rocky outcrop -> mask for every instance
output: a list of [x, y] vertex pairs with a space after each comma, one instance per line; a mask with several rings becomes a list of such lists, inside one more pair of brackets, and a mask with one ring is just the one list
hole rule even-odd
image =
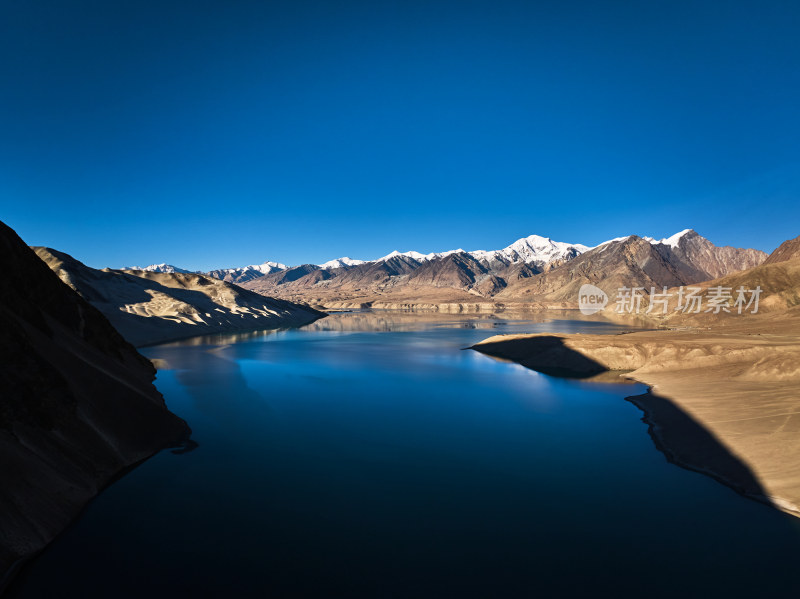
[[[35, 252], [63, 281], [104, 314], [128, 341], [139, 346], [200, 335], [243, 330], [274, 328], [303, 325], [324, 315], [311, 308], [282, 300], [270, 298], [218, 279], [195, 273], [165, 273], [142, 271], [99, 270], [88, 267], [69, 255], [48, 248], [36, 247]], [[291, 271], [282, 271], [276, 275], [285, 276]]]
[[152, 383], [156, 372], [152, 365], [122, 338], [102, 314], [56, 276], [12, 230], [0, 222], [0, 263], [5, 277], [0, 292], [0, 375], [3, 384], [0, 399], [0, 581], [7, 581], [16, 564], [39, 551], [75, 518], [85, 504], [123, 469], [189, 437], [187, 424], [166, 409], [164, 401]]

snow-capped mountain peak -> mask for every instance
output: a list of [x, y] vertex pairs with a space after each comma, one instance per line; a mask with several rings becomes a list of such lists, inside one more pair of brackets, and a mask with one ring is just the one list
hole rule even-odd
[[491, 251], [475, 251], [469, 253], [478, 260], [497, 260], [514, 263], [518, 262], [545, 264], [553, 260], [571, 258], [592, 248], [585, 245], [554, 241], [548, 238], [537, 235], [532, 235], [520, 239], [503, 249]]
[[504, 249], [491, 251], [479, 250], [467, 252], [461, 248], [453, 250], [424, 254], [414, 251], [401, 252], [395, 251], [376, 260], [376, 262], [385, 261], [397, 256], [402, 256], [414, 259], [419, 262], [425, 262], [436, 259], [443, 258], [456, 253], [464, 253], [470, 255], [473, 259], [487, 261], [499, 260], [506, 263], [519, 263], [519, 262], [544, 264], [556, 259], [571, 258], [592, 248], [584, 245], [553, 241], [552, 239], [536, 235], [532, 235], [518, 240]]
[[285, 270], [289, 267], [286, 265], [281, 263], [269, 261], [265, 261], [264, 263], [253, 265], [246, 266], [245, 269], [251, 269], [256, 270], [265, 274], [282, 270]]
[[163, 263], [161, 264], [154, 264], [144, 267], [136, 266], [126, 267], [125, 270], [134, 270], [165, 273], [188, 273], [192, 272], [169, 264]]
[[271, 261], [266, 261], [262, 263], [262, 266], [269, 266], [275, 268], [283, 269], [287, 269], [289, 267], [288, 266], [282, 263], [275, 262]]
[[585, 245], [554, 241], [552, 239], [543, 237], [536, 235], [532, 235], [525, 238], [520, 239], [501, 251], [508, 253], [515, 252], [527, 261], [544, 259], [547, 261], [561, 257], [565, 257], [567, 253], [571, 253], [576, 250], [580, 254], [592, 248]]
[[365, 261], [356, 259], [352, 259], [346, 256], [337, 259], [331, 260], [319, 265], [320, 269], [328, 269], [339, 268], [347, 266], [355, 266], [366, 263]]

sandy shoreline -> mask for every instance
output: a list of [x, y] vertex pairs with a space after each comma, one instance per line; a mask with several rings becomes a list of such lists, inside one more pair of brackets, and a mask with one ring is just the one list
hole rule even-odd
[[515, 361], [535, 370], [560, 376], [592, 377], [601, 372], [614, 371], [650, 386], [650, 393], [627, 398], [643, 410], [653, 440], [671, 462], [713, 477], [748, 497], [771, 504], [788, 513], [800, 517], [800, 337], [792, 327], [785, 324], [769, 334], [748, 332], [749, 326], [738, 326], [729, 332], [690, 331], [646, 331], [613, 335], [503, 335], [491, 337], [473, 347], [476, 351]]

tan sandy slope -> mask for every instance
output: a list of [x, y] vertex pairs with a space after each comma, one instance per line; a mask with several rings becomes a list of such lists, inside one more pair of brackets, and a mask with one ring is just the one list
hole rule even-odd
[[274, 299], [241, 288], [236, 285], [198, 274], [133, 271], [99, 270], [88, 267], [66, 254], [47, 248], [35, 247], [34, 252], [66, 283], [102, 312], [128, 341], [139, 346], [198, 335], [261, 328], [270, 328], [301, 325], [319, 318], [322, 314], [310, 308], [282, 300]]
[[[782, 509], [800, 516], [800, 328], [798, 317], [784, 334], [728, 334], [686, 331], [648, 331], [611, 336], [591, 335], [562, 335], [559, 340], [568, 351], [558, 357], [557, 363], [566, 370], [576, 365], [575, 375], [589, 375], [595, 372], [589, 364], [612, 370], [626, 371], [623, 375], [651, 385], [653, 394], [667, 398], [689, 415], [752, 471], [761, 488], [749, 488], [746, 480], [725, 480], [752, 496], [764, 495]], [[475, 346], [479, 351], [517, 361], [532, 368], [546, 371], [552, 363], [548, 356], [552, 350], [541, 356], [538, 341], [549, 335], [513, 335], [492, 337]], [[689, 434], [681, 435], [672, 429], [668, 449], [682, 456], [684, 465], [725, 478], [724, 466], [693, 450], [698, 441]], [[658, 429], [665, 426], [657, 413], [652, 415]], [[641, 406], [647, 411], [649, 402], [643, 397]]]

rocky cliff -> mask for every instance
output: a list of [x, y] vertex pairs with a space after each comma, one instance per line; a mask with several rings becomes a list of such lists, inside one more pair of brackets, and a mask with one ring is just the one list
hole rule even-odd
[[166, 409], [163, 399], [152, 383], [155, 373], [153, 366], [122, 338], [102, 314], [61, 281], [12, 230], [0, 222], [0, 264], [4, 273], [0, 294], [0, 372], [2, 391], [0, 398], [0, 591], [19, 562], [39, 551], [75, 518], [85, 504], [123, 469], [189, 437], [187, 424]]

